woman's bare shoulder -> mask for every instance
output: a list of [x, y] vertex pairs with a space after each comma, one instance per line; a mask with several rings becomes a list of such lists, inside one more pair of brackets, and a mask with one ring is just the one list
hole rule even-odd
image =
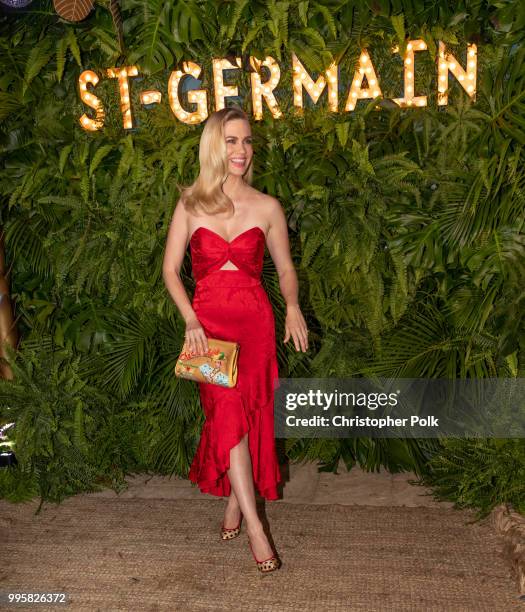
[[253, 199], [253, 202], [259, 206], [260, 206], [261, 210], [265, 210], [269, 212], [273, 209], [280, 206], [279, 201], [274, 197], [268, 194], [266, 194], [250, 186], [250, 194]]
[[268, 232], [272, 225], [272, 223], [281, 208], [279, 201], [274, 197], [254, 189], [250, 195], [250, 207], [253, 211], [251, 215], [250, 215], [254, 223], [266, 227], [265, 231]]
[[203, 214], [198, 207], [192, 207], [188, 206], [186, 200], [181, 197], [178, 201], [176, 206], [180, 211], [181, 218], [183, 218], [189, 223], [191, 223], [191, 220], [197, 218], [201, 217]]

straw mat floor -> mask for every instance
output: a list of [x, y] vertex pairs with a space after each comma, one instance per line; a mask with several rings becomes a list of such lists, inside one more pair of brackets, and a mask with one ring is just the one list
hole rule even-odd
[[21, 505], [0, 500], [0, 535], [2, 562], [0, 569], [0, 590], [64, 591], [70, 594], [69, 606], [9, 607], [13, 610], [138, 611], [217, 611], [234, 610], [238, 612], [311, 611], [488, 611], [525, 610], [525, 604], [517, 601], [516, 587], [501, 556], [501, 544], [487, 520], [481, 524], [467, 524], [473, 513], [447, 509], [266, 503], [266, 512], [283, 566], [279, 571], [260, 577], [248, 547], [246, 534], [225, 543], [219, 539], [218, 530], [225, 502], [221, 499], [181, 500], [104, 498], [81, 494], [58, 505], [45, 505], [39, 515], [34, 515], [38, 502]]

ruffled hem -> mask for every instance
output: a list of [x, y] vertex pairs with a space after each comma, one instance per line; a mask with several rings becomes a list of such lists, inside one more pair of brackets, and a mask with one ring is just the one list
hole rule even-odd
[[[218, 439], [218, 432], [213, 433], [214, 422], [206, 419], [201, 436], [200, 442], [189, 472], [189, 480], [198, 485], [201, 492], [216, 496], [227, 497], [231, 494], [231, 485], [226, 471], [230, 468], [230, 452], [243, 438], [247, 433], [252, 466], [252, 472], [255, 488], [263, 498], [270, 500], [280, 499], [276, 487], [281, 481], [280, 473], [274, 447], [272, 451], [274, 456], [274, 462], [266, 455], [260, 458], [261, 445], [261, 432], [259, 427], [254, 440], [250, 438], [252, 430], [256, 429], [254, 420], [261, 417], [267, 410], [271, 409], [273, 415], [273, 397], [271, 406], [261, 406], [257, 409], [248, 410], [248, 405], [239, 389], [235, 389], [237, 393], [227, 399], [228, 403], [232, 403], [232, 397], [236, 397], [240, 403], [238, 411], [241, 419], [230, 419], [229, 427], [221, 426], [220, 433], [221, 439], [228, 435], [228, 441], [219, 448], [212, 442]], [[218, 402], [214, 401], [213, 419], [220, 413], [217, 406]], [[260, 473], [263, 465], [267, 465], [272, 475]], [[273, 443], [273, 430], [271, 434]]]

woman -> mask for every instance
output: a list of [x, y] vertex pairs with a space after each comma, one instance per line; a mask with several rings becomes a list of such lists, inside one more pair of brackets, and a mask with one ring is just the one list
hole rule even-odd
[[[251, 187], [253, 168], [253, 150], [250, 124], [246, 115], [240, 108], [230, 107], [215, 112], [208, 118], [201, 135], [199, 152], [200, 174], [192, 186], [183, 189], [169, 229], [163, 267], [163, 277], [169, 292], [186, 323], [186, 341], [192, 351], [207, 351], [207, 337], [235, 341], [240, 344], [236, 387], [228, 388], [208, 383], [199, 383], [201, 402], [206, 418], [198, 448], [189, 473], [190, 481], [198, 483], [201, 492], [228, 497], [221, 533], [224, 540], [239, 535], [241, 518], [245, 520], [249, 543], [258, 568], [262, 572], [272, 571], [281, 565], [268, 540], [256, 510], [255, 486], [262, 497], [271, 500], [278, 499], [277, 486], [281, 480], [275, 449], [273, 403], [274, 381], [278, 378], [274, 314], [260, 279], [266, 244], [277, 269], [281, 291], [286, 302], [285, 344], [292, 338], [297, 351], [306, 351], [308, 347], [306, 324], [298, 304], [298, 287], [297, 276], [290, 255], [286, 219], [279, 201]], [[191, 304], [178, 274], [189, 243], [196, 288]]]

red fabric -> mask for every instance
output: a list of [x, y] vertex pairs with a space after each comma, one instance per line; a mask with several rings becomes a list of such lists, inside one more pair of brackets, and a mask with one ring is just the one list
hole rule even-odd
[[[196, 283], [192, 306], [208, 337], [239, 342], [238, 374], [236, 387], [229, 388], [207, 383], [198, 383], [202, 407], [206, 418], [198, 447], [189, 472], [190, 480], [198, 484], [202, 492], [218, 496], [230, 496], [231, 486], [226, 470], [230, 468], [230, 449], [238, 444], [247, 432], [254, 484], [261, 496], [270, 500], [278, 499], [277, 485], [281, 480], [274, 440], [274, 385], [278, 378], [274, 313], [260, 279], [265, 248], [265, 233], [257, 225], [242, 233], [229, 242], [211, 230], [199, 226], [190, 239], [192, 268]], [[219, 270], [229, 260], [233, 262], [239, 270]]]

